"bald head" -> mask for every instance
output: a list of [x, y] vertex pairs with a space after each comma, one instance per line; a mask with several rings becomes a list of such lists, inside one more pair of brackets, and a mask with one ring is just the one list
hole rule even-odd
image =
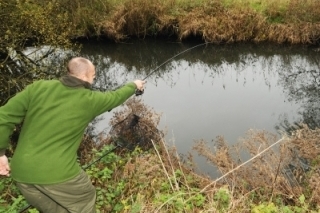
[[89, 82], [91, 85], [93, 82], [93, 80], [95, 76], [95, 68], [91, 61], [85, 58], [81, 57], [76, 57], [72, 59], [71, 59], [68, 64], [67, 67], [69, 74], [82, 80], [85, 81]]

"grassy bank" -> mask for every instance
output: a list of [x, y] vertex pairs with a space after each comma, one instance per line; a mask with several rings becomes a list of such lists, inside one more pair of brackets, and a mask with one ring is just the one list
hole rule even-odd
[[[182, 41], [188, 39], [196, 37], [208, 42], [218, 43], [228, 43], [248, 41], [253, 42], [269, 42], [299, 44], [318, 44], [320, 35], [320, 2], [316, 0], [271, 0], [267, 1], [259, 0], [134, 0], [75, 0], [71, 2], [66, 0], [49, 1], [49, 4], [39, 0], [31, 1], [15, 1], [11, 0], [6, 3], [15, 15], [11, 15], [11, 20], [21, 18], [28, 19], [28, 26], [32, 26], [34, 35], [46, 36], [46, 30], [50, 35], [54, 31], [60, 40], [64, 36], [68, 38], [91, 37], [102, 36], [112, 40], [119, 41], [128, 38], [143, 38], [147, 36], [161, 36]], [[33, 20], [30, 18], [44, 16], [48, 18], [39, 23], [37, 19]], [[6, 9], [2, 15], [6, 17], [11, 13]], [[3, 34], [10, 36], [8, 31], [2, 28]], [[14, 10], [14, 5], [18, 5], [19, 10]], [[19, 13], [23, 16], [15, 16]]]
[[178, 40], [183, 40], [196, 37], [208, 42], [219, 43], [227, 43], [247, 41], [256, 42], [269, 42], [299, 44], [314, 44], [318, 42], [320, 33], [320, 2], [316, 0], [309, 0], [305, 1], [297, 0], [272, 0], [268, 1], [254, 0], [157, 0], [153, 1], [143, 0], [131, 0], [109, 1], [92, 0], [89, 2], [81, 0], [75, 0], [77, 7], [73, 5], [69, 9], [71, 13], [72, 23], [76, 24], [79, 28], [79, 36], [94, 35], [104, 36], [117, 41], [127, 38], [137, 37], [142, 38], [149, 36], [161, 36], [174, 38]]

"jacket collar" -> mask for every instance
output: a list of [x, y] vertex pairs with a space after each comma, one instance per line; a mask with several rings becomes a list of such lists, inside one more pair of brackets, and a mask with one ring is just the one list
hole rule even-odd
[[66, 75], [64, 76], [63, 76], [59, 79], [61, 83], [62, 82], [65, 86], [72, 87], [85, 87], [87, 89], [91, 89], [91, 84], [88, 82], [82, 80], [76, 77], [70, 75]]

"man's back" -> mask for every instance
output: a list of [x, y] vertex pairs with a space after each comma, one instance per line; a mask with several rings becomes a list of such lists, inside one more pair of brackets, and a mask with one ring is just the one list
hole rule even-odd
[[103, 92], [96, 92], [81, 86], [66, 85], [57, 80], [45, 81], [41, 80], [29, 85], [26, 89], [11, 100], [9, 111], [21, 112], [25, 111], [25, 116], [17, 147], [11, 162], [12, 176], [16, 181], [21, 182], [35, 184], [52, 184], [66, 181], [78, 175], [81, 169], [76, 160], [77, 156], [77, 150], [82, 139], [83, 133], [89, 122], [98, 115], [119, 105], [134, 93], [135, 86], [133, 83], [129, 83], [117, 92], [101, 93]]

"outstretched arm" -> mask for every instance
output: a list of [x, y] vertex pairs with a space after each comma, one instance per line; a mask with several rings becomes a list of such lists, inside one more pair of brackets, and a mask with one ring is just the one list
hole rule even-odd
[[95, 116], [99, 115], [104, 112], [109, 111], [123, 103], [134, 94], [136, 89], [143, 91], [144, 87], [145, 81], [140, 80], [136, 80], [132, 82], [130, 82], [119, 88], [113, 91], [105, 92], [99, 92], [95, 93], [95, 103], [92, 104], [93, 110], [96, 114]]

